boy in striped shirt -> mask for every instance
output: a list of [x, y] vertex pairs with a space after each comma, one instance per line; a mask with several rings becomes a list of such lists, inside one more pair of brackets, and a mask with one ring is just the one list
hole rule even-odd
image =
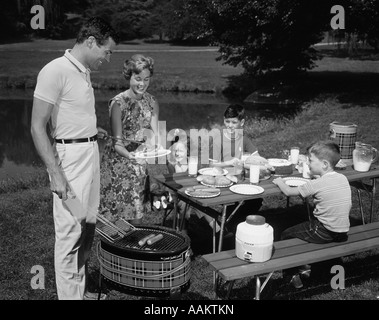
[[[273, 181], [281, 190], [286, 196], [302, 196], [303, 198], [312, 197], [315, 206], [312, 219], [289, 228], [282, 233], [281, 239], [299, 238], [312, 243], [318, 243], [341, 242], [347, 240], [347, 233], [350, 227], [349, 214], [352, 205], [350, 185], [346, 177], [342, 174], [335, 172], [335, 167], [340, 159], [340, 150], [338, 145], [331, 141], [320, 141], [308, 148], [309, 167], [311, 175], [321, 177], [313, 179], [298, 187], [294, 188], [287, 185], [282, 178], [278, 178]], [[300, 268], [297, 273], [293, 274], [291, 280], [291, 284], [296, 288], [302, 288], [301, 274], [304, 277], [310, 277], [310, 266], [307, 265]], [[293, 268], [288, 272], [293, 273]]]

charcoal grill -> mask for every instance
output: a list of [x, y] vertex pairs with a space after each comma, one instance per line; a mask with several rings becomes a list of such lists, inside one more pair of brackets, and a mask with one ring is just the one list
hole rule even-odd
[[[106, 283], [114, 286], [117, 290], [140, 296], [175, 296], [187, 290], [190, 284], [191, 269], [190, 250], [190, 241], [188, 236], [172, 229], [160, 226], [145, 226], [141, 227], [135, 227], [127, 232], [123, 237], [111, 242], [108, 238], [102, 237], [98, 244], [97, 251], [98, 258], [100, 265], [100, 282], [103, 278]], [[152, 233], [157, 234], [162, 234], [163, 238], [156, 242], [150, 245], [146, 243], [140, 246], [139, 241]]]

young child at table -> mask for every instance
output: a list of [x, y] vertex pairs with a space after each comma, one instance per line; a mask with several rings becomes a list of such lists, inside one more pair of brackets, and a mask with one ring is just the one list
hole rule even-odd
[[[177, 140], [170, 148], [171, 152], [168, 161], [168, 169], [170, 173], [179, 173], [188, 171], [188, 154], [187, 150], [188, 150], [187, 146], [184, 141]], [[195, 214], [199, 219], [204, 218], [212, 229], [214, 226], [212, 218], [198, 210], [189, 206], [187, 210], [185, 219], [188, 220], [190, 215]], [[185, 208], [185, 203], [182, 201], [178, 201], [178, 209], [184, 212]], [[216, 222], [216, 232], [220, 232], [220, 227]]]
[[[282, 178], [277, 178], [272, 181], [277, 185], [286, 196], [302, 196], [303, 198], [312, 197], [315, 207], [313, 211], [313, 216], [307, 221], [286, 229], [282, 234], [281, 239], [299, 238], [308, 242], [316, 243], [342, 242], [347, 240], [347, 233], [350, 227], [349, 214], [352, 205], [350, 185], [347, 178], [342, 174], [335, 172], [335, 167], [340, 159], [340, 149], [338, 145], [331, 141], [321, 141], [314, 144], [308, 148], [309, 166], [312, 175], [318, 175], [319, 178], [309, 181], [304, 184], [297, 187], [291, 187], [286, 184]], [[308, 278], [310, 275], [310, 265], [298, 268], [293, 268], [287, 271], [291, 278], [290, 283], [296, 288], [300, 288], [303, 286], [301, 278]]]

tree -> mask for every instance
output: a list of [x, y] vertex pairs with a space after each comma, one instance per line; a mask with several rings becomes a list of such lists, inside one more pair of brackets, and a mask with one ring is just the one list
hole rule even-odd
[[144, 25], [151, 15], [149, 11], [153, 5], [153, 0], [88, 0], [90, 8], [86, 12], [86, 16], [99, 16], [110, 22], [115, 29], [119, 32], [121, 39], [125, 40], [129, 40], [137, 38], [142, 38], [150, 35], [145, 33]]
[[151, 16], [146, 22], [145, 27], [151, 35], [158, 34], [162, 40], [164, 36], [171, 40], [177, 41], [188, 40], [196, 40], [201, 30], [202, 22], [197, 13], [191, 10], [188, 10], [187, 4], [189, 0], [154, 0], [154, 6], [151, 10]]
[[346, 29], [345, 33], [351, 38], [351, 35], [357, 35], [358, 39], [366, 43], [372, 47], [377, 53], [379, 50], [379, 0], [350, 0], [346, 10]]
[[202, 31], [203, 35], [211, 36], [219, 47], [220, 55], [217, 60], [224, 60], [224, 63], [236, 66], [241, 64], [246, 72], [251, 75], [261, 75], [275, 71], [279, 71], [285, 74], [293, 74], [313, 67], [315, 61], [319, 56], [316, 50], [310, 46], [322, 40], [324, 30], [330, 29], [330, 10], [333, 4], [331, 0], [261, 0], [257, 1], [235, 0], [189, 0], [189, 7], [199, 12], [206, 23]]

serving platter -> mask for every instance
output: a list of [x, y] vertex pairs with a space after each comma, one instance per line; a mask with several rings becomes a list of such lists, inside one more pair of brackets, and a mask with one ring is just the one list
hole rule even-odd
[[157, 151], [151, 152], [146, 153], [142, 151], [136, 152], [135, 157], [139, 159], [144, 159], [155, 158], [165, 156], [171, 153], [171, 150], [165, 149], [158, 149]]
[[309, 179], [308, 179], [300, 177], [285, 177], [283, 179], [287, 185], [293, 187], [297, 187], [306, 183], [311, 180]]
[[264, 190], [262, 187], [254, 185], [246, 184], [238, 184], [234, 185], [229, 188], [230, 190], [231, 191], [238, 194], [247, 195], [253, 195], [260, 194], [264, 192]]

